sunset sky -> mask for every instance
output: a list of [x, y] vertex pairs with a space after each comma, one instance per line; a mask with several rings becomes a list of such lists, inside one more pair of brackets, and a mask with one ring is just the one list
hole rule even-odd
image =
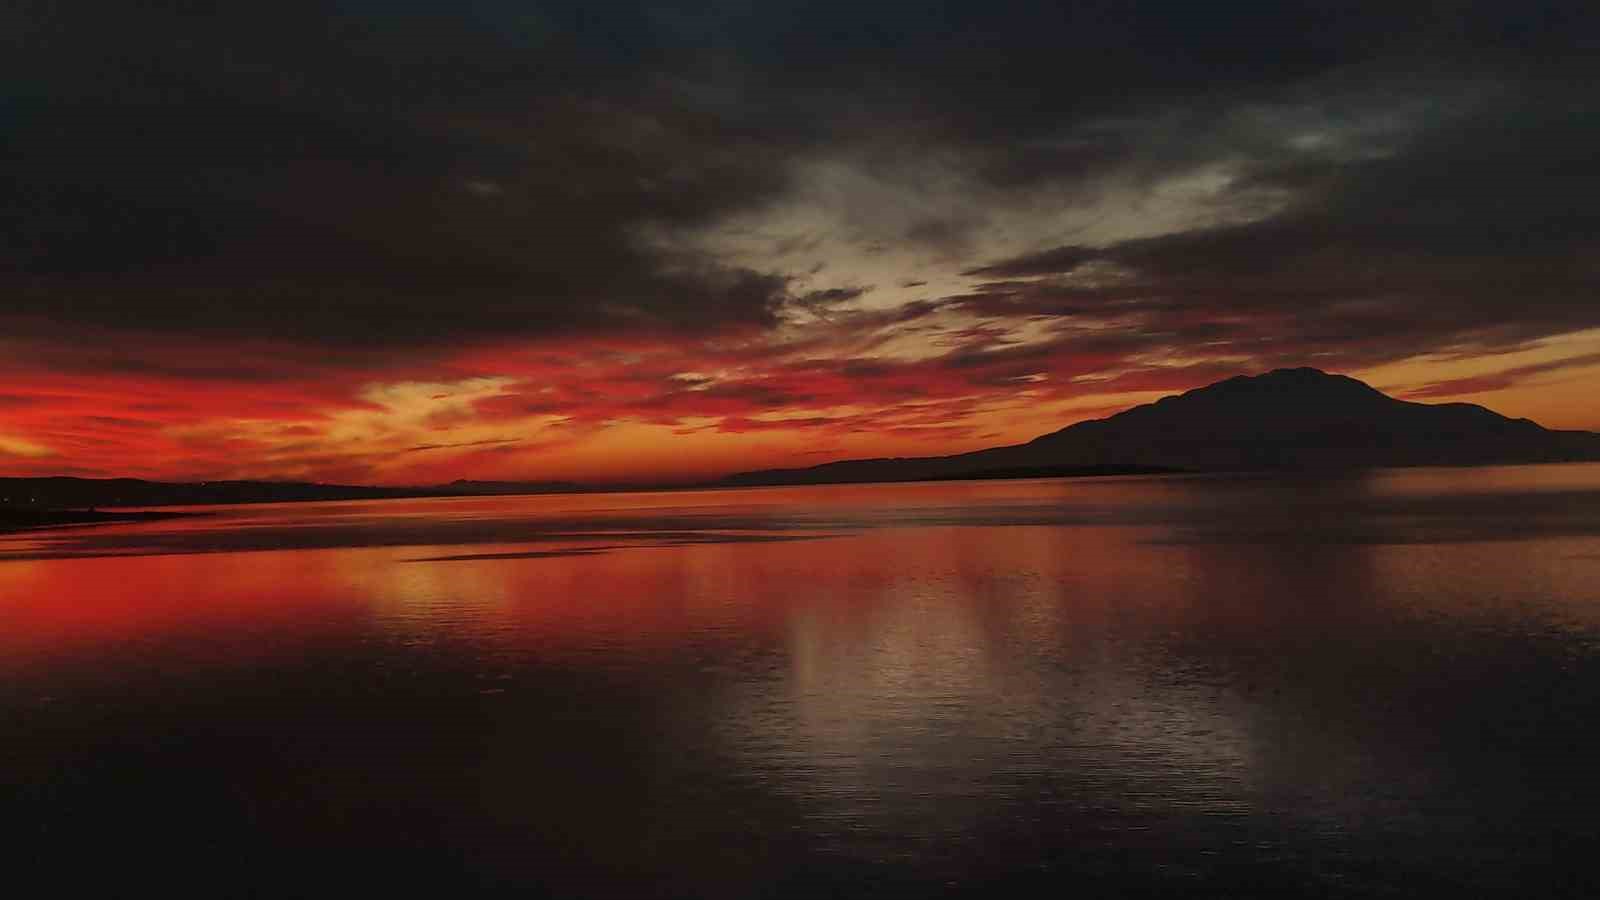
[[1600, 6], [1591, 2], [866, 3], [411, 0], [221, 4], [20, 0], [0, 13], [0, 475], [275, 478], [394, 484], [477, 479], [672, 480], [862, 456], [943, 454], [1016, 441], [1231, 375], [1301, 364], [1354, 375], [1405, 399], [1475, 402], [1552, 427], [1600, 429]]

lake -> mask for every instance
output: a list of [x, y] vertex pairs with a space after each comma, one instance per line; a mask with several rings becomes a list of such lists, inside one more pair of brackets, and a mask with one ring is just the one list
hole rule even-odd
[[56, 894], [90, 890], [273, 896], [392, 891], [575, 896], [1235, 896], [1594, 895], [1600, 838], [1600, 464], [1301, 475], [1170, 476], [204, 507], [195, 518], [0, 535], [0, 777], [11, 879], [43, 874]]

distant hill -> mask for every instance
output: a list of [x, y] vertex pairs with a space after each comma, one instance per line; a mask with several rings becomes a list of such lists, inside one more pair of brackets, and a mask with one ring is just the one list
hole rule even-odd
[[1511, 419], [1475, 404], [1424, 404], [1394, 399], [1356, 379], [1308, 368], [1295, 368], [1232, 378], [1127, 410], [1111, 417], [1077, 423], [1024, 444], [940, 457], [847, 460], [807, 468], [749, 471], [722, 480], [727, 486], [1003, 477], [1032, 474], [1114, 474], [1119, 472], [1353, 468], [1387, 466], [1465, 465], [1600, 460], [1600, 433], [1548, 430], [1527, 419]]
[[0, 509], [70, 509], [289, 502], [546, 493], [580, 491], [584, 486], [566, 482], [517, 482], [460, 480], [443, 485], [415, 487], [381, 487], [327, 484], [308, 482], [246, 481], [162, 482], [128, 478], [94, 479], [61, 476], [29, 478], [0, 478]]
[[442, 490], [421, 488], [403, 488], [333, 485], [303, 482], [240, 481], [214, 481], [187, 483], [161, 482], [127, 478], [111, 479], [91, 479], [61, 476], [30, 478], [0, 478], [0, 507], [34, 507], [64, 509], [95, 507], [127, 507], [372, 499], [438, 495]]

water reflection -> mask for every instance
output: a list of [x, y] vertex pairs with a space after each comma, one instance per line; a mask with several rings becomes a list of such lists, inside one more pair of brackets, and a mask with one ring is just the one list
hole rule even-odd
[[147, 872], [171, 845], [209, 847], [193, 878], [213, 878], [244, 860], [263, 893], [290, 891], [314, 870], [331, 885], [539, 890], [578, 895], [716, 895], [1018, 891], [1391, 894], [1438, 888], [1508, 895], [1588, 885], [1584, 848], [1596, 846], [1590, 759], [1600, 748], [1591, 714], [1600, 694], [1600, 466], [1295, 477], [1124, 479], [227, 508], [201, 518], [0, 538], [0, 713], [11, 755], [3, 774], [32, 856], [63, 863], [71, 846], [105, 847], [131, 872]]
[[986, 830], [1044, 828], [1051, 807], [1067, 803], [1126, 814], [1159, 805], [1205, 804], [1216, 814], [1235, 809], [1251, 749], [1241, 723], [1211, 692], [1164, 676], [1126, 648], [1081, 577], [1069, 588], [1059, 578], [1072, 561], [1040, 542], [1019, 541], [1021, 554], [1000, 554], [998, 546], [946, 554], [962, 535], [934, 532], [920, 548], [900, 537], [897, 559], [918, 558], [927, 577], [879, 580], [866, 608], [813, 610], [792, 620], [787, 638], [791, 667], [768, 683], [742, 685], [724, 716], [731, 742], [750, 770], [809, 807], [818, 829], [835, 836], [844, 852], [914, 856], [927, 863], [943, 846], [976, 838]]

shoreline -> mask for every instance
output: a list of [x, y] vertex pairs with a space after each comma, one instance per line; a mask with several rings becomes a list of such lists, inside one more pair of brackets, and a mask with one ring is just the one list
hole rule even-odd
[[204, 513], [144, 511], [108, 512], [92, 509], [58, 509], [0, 508], [0, 534], [64, 527], [156, 521], [200, 515]]

